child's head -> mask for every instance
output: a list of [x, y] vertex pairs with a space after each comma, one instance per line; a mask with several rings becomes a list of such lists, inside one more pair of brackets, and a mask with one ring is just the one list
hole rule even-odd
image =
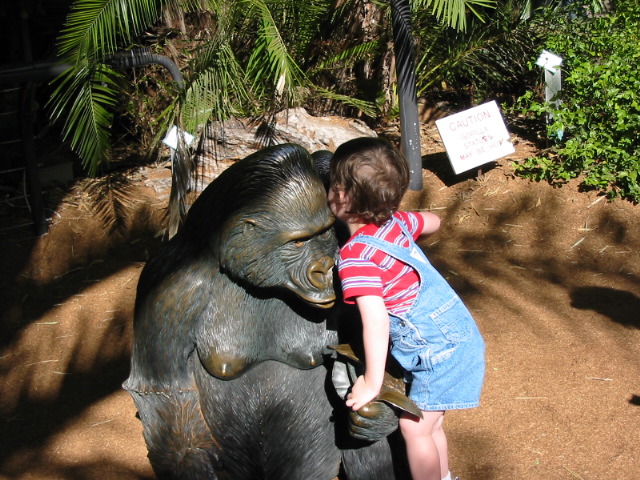
[[348, 200], [348, 205], [346, 212], [364, 223], [383, 224], [396, 212], [409, 183], [409, 173], [406, 161], [397, 149], [386, 141], [379, 138], [369, 137], [361, 137], [346, 142], [338, 147], [331, 160], [330, 172], [331, 190], [343, 192]]

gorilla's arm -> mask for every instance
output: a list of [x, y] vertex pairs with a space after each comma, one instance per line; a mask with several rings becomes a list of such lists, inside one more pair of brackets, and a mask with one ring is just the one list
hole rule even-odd
[[199, 480], [203, 479], [216, 480], [214, 468], [220, 468], [221, 453], [204, 420], [197, 391], [176, 391], [166, 393], [142, 393], [129, 391], [137, 408], [144, 428], [143, 433], [147, 445], [149, 458], [158, 480], [190, 479]]
[[197, 302], [194, 297], [207, 298], [207, 291], [196, 286], [208, 283], [199, 270], [188, 266], [181, 269], [170, 269], [170, 264], [162, 256], [148, 263], [140, 278], [134, 325], [134, 341], [130, 376], [123, 386], [132, 396], [144, 428], [143, 434], [149, 451], [148, 455], [158, 479], [216, 479], [213, 469], [219, 459], [219, 451], [202, 414], [199, 396], [193, 374], [194, 363], [197, 359], [194, 333], [208, 302]]
[[190, 268], [185, 268], [163, 278], [154, 285], [148, 286], [161, 260], [147, 264], [139, 282], [134, 323], [134, 337], [130, 375], [124, 385], [125, 390], [142, 392], [163, 392], [192, 389], [194, 384], [188, 361], [195, 351], [195, 331], [204, 311], [210, 305], [195, 298], [201, 296], [205, 299], [207, 292], [197, 288], [198, 285], [206, 284], [207, 280]]

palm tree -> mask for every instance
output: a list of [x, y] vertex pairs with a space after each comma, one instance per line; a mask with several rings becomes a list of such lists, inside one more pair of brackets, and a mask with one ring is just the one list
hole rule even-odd
[[[309, 88], [313, 87], [300, 65], [314, 39], [314, 33], [322, 19], [329, 16], [334, 2], [327, 0], [317, 0], [308, 2], [255, 0], [75, 0], [65, 28], [60, 36], [59, 50], [62, 61], [72, 66], [59, 79], [52, 104], [53, 118], [65, 118], [65, 131], [72, 145], [82, 158], [89, 173], [96, 174], [100, 168], [108, 164], [109, 127], [113, 120], [113, 109], [124, 78], [121, 72], [107, 62], [117, 51], [130, 48], [142, 40], [144, 30], [166, 17], [194, 13], [213, 16], [214, 25], [207, 30], [207, 37], [201, 36], [192, 39], [191, 52], [181, 66], [185, 75], [185, 88], [175, 92], [175, 100], [164, 116], [166, 126], [174, 122], [180, 105], [185, 128], [194, 131], [211, 118], [223, 120], [237, 114], [248, 114], [300, 104]], [[341, 100], [372, 113], [367, 103], [341, 96]], [[313, 88], [315, 94], [331, 96], [330, 91]]]
[[[184, 62], [185, 88], [175, 90], [173, 101], [161, 116], [159, 136], [175, 123], [187, 131], [194, 131], [211, 120], [225, 120], [234, 115], [251, 115], [272, 111], [301, 103], [301, 93], [312, 86], [293, 56], [303, 56], [313, 36], [310, 32], [327, 13], [332, 1], [296, 2], [271, 2], [256, 0], [75, 0], [59, 40], [60, 57], [71, 67], [59, 77], [51, 105], [53, 119], [64, 118], [64, 132], [72, 147], [81, 158], [88, 173], [94, 175], [109, 165], [110, 128], [113, 122], [118, 93], [125, 79], [122, 72], [112, 66], [110, 60], [123, 48], [128, 48], [140, 41], [146, 28], [159, 22], [160, 18], [194, 13], [213, 16], [215, 25], [207, 31], [207, 38], [194, 38], [191, 42], [200, 44]], [[174, 171], [174, 185], [180, 187], [172, 190], [173, 231], [184, 212], [181, 190], [186, 186], [185, 173], [190, 169], [179, 161]], [[370, 109], [365, 103], [345, 97], [341, 99], [363, 109]], [[332, 95], [327, 91], [318, 90], [317, 94]]]
[[[184, 76], [184, 88], [175, 88], [172, 102], [159, 118], [158, 138], [172, 125], [194, 132], [212, 120], [225, 120], [233, 116], [261, 115], [266, 117], [280, 109], [298, 105], [315, 96], [342, 102], [371, 116], [375, 115], [372, 103], [342, 94], [311, 80], [312, 76], [322, 69], [322, 61], [309, 65], [310, 52], [317, 51], [317, 40], [321, 33], [318, 27], [328, 19], [340, 21], [332, 12], [347, 10], [359, 0], [272, 1], [267, 0], [74, 0], [66, 26], [59, 37], [59, 49], [62, 60], [72, 66], [59, 79], [51, 104], [54, 118], [63, 118], [66, 137], [82, 159], [88, 173], [94, 176], [109, 164], [110, 131], [120, 91], [126, 79], [122, 70], [115, 67], [108, 61], [118, 52], [141, 43], [146, 29], [166, 18], [190, 15], [207, 16], [213, 20], [205, 35], [195, 35], [186, 55], [174, 56]], [[411, 15], [416, 11], [427, 11], [451, 27], [464, 29], [468, 10], [477, 15], [477, 8], [491, 6], [495, 0], [413, 0], [413, 13], [408, 0], [390, 0], [398, 70], [404, 150], [413, 167], [412, 189], [421, 189], [421, 171], [416, 103], [415, 77]], [[324, 59], [324, 65], [375, 49], [380, 46], [370, 42]], [[186, 186], [185, 174], [189, 174], [189, 166], [174, 169], [174, 184], [182, 188]], [[174, 209], [174, 224], [180, 220], [185, 208]], [[171, 204], [180, 204], [182, 198], [177, 188]], [[158, 44], [150, 42], [150, 48], [162, 49]]]

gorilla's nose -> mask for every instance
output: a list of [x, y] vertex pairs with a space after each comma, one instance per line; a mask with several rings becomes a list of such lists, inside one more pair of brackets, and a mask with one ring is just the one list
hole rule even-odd
[[328, 287], [332, 284], [332, 276], [330, 272], [334, 264], [333, 258], [326, 256], [311, 263], [307, 270], [307, 276], [311, 284], [315, 287], [322, 290]]

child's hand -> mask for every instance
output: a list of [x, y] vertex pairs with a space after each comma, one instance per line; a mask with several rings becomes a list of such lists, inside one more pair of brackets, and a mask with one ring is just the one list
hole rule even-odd
[[346, 405], [354, 411], [358, 410], [368, 403], [375, 399], [378, 395], [380, 391], [380, 388], [371, 386], [366, 383], [364, 376], [359, 376], [353, 386], [351, 392], [347, 396]]

